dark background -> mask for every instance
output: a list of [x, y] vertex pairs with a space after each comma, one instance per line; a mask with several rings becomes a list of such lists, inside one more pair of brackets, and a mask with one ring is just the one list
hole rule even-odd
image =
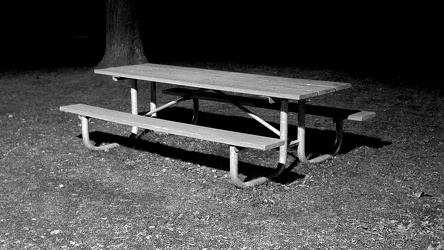
[[[386, 4], [375, 4], [343, 5], [319, 3], [305, 4], [294, 2], [290, 5], [265, 3], [261, 5], [241, 5], [219, 3], [192, 5], [179, 5], [171, 2], [166, 5], [154, 5], [146, 0], [141, 9], [143, 34], [146, 56], [150, 62], [165, 62], [174, 60], [229, 61], [263, 62], [310, 67], [326, 67], [341, 68], [354, 71], [365, 70], [379, 72], [401, 72], [409, 74], [413, 71], [423, 74], [441, 74], [441, 64], [443, 52], [441, 35], [442, 31], [441, 20], [437, 6], [426, 5]], [[103, 0], [91, 1], [68, 1], [16, 2], [11, 5], [2, 4], [1, 27], [1, 69], [12, 68], [43, 67], [88, 63], [92, 65], [98, 62], [103, 54], [105, 29], [105, 6]]]

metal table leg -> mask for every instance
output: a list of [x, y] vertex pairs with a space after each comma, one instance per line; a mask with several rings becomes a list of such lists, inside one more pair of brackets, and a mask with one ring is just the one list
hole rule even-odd
[[309, 160], [306, 156], [305, 151], [305, 143], [306, 139], [305, 134], [305, 104], [306, 104], [305, 100], [299, 100], [298, 105], [298, 136], [297, 141], [298, 145], [297, 152], [298, 158], [301, 162], [312, 163], [319, 163], [332, 158], [337, 155], [342, 145], [343, 135], [343, 119], [338, 119], [334, 121], [336, 124], [336, 136], [334, 148], [332, 154], [325, 154]]
[[238, 170], [238, 155], [239, 149], [233, 146], [230, 146], [230, 176], [232, 181], [236, 186], [240, 188], [244, 188], [253, 186], [261, 184], [269, 181], [274, 178], [278, 176], [285, 170], [286, 166], [288, 145], [287, 140], [288, 142], [288, 100], [281, 100], [280, 123], [280, 139], [286, 142], [280, 147], [279, 154], [279, 161], [275, 170], [274, 173], [269, 176], [265, 177], [260, 177], [247, 182], [245, 182], [239, 179]]

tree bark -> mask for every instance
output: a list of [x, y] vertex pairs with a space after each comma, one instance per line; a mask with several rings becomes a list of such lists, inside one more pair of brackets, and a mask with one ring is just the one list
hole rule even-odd
[[147, 61], [144, 52], [142, 40], [141, 27], [140, 10], [139, 6], [140, 2], [139, 0], [106, 0], [106, 43], [104, 56], [97, 67], [102, 68], [128, 65], [146, 63]]

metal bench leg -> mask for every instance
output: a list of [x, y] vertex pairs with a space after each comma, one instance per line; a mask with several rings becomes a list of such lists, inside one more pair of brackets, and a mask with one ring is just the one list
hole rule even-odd
[[342, 146], [343, 138], [343, 124], [344, 120], [342, 119], [337, 119], [339, 120], [334, 120], [334, 121], [336, 125], [336, 136], [335, 140], [334, 149], [332, 155], [332, 156], [336, 156], [339, 152]]
[[286, 169], [287, 153], [288, 127], [288, 100], [282, 100], [281, 103], [280, 128], [280, 139], [287, 141], [280, 147], [279, 158], [279, 162], [274, 172], [269, 176], [265, 177], [261, 177], [245, 182], [239, 179], [238, 170], [238, 154], [239, 150], [234, 146], [230, 146], [230, 176], [232, 181], [236, 186], [240, 188], [244, 188], [253, 186], [265, 183], [278, 176]]
[[81, 119], [82, 127], [82, 137], [84, 145], [89, 149], [94, 150], [102, 150], [107, 151], [112, 148], [116, 147], [120, 144], [116, 143], [114, 143], [98, 146], [93, 145], [89, 137], [89, 119], [88, 117], [80, 116], [78, 117]]
[[[138, 90], [137, 85], [137, 80], [131, 80], [131, 113], [137, 115], [138, 115], [138, 109], [137, 94]], [[138, 131], [138, 127], [134, 127], [136, 126], [132, 127], [130, 136], [128, 137], [131, 139], [136, 138], [137, 136]]]
[[[150, 111], [152, 111], [156, 109], [157, 107], [157, 91], [156, 82], [150, 82]], [[157, 113], [153, 113], [152, 115], [151, 113], [151, 117], [157, 117]]]
[[199, 99], [195, 98], [193, 98], [193, 116], [191, 122], [193, 124], [197, 124], [197, 123], [199, 116]]
[[305, 151], [305, 100], [299, 100], [298, 105], [298, 140], [297, 138], [298, 146], [297, 151], [298, 157], [301, 162], [312, 163], [319, 163], [332, 158], [339, 153], [340, 149], [342, 145], [343, 137], [343, 120], [341, 119], [333, 120], [336, 124], [336, 135], [334, 148], [332, 154], [325, 154], [309, 160], [306, 156]]
[[245, 182], [241, 180], [240, 180], [238, 172], [238, 155], [239, 149], [233, 146], [230, 146], [230, 176], [233, 183], [236, 187], [243, 188], [251, 187], [265, 183], [278, 176], [285, 170], [285, 163], [278, 163], [278, 164], [274, 173], [269, 176], [265, 177], [261, 177]]

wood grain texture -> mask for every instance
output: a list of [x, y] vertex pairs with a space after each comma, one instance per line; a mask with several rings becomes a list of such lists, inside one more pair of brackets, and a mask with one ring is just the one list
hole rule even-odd
[[264, 150], [275, 148], [283, 145], [285, 141], [280, 139], [236, 132], [194, 125], [148, 117], [141, 116], [102, 108], [83, 104], [74, 104], [60, 107], [60, 110], [65, 112], [72, 113], [87, 117], [95, 118], [103, 120], [136, 127], [183, 136], [226, 144], [234, 146]]
[[101, 69], [96, 69], [94, 72], [98, 74], [141, 80], [167, 83], [176, 85], [217, 90], [256, 95], [287, 99], [299, 100], [334, 92], [340, 90], [350, 88], [352, 84], [346, 83], [312, 80], [261, 75], [233, 72], [175, 66], [152, 64], [141, 64], [139, 65], [134, 65]]

